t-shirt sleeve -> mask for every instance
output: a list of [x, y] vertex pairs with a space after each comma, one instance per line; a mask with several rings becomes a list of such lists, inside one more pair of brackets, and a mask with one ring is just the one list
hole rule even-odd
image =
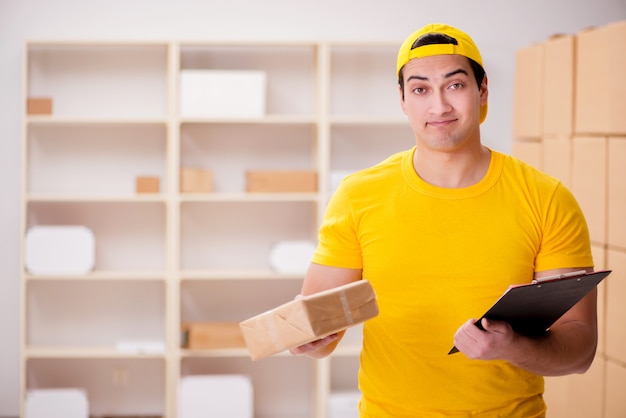
[[363, 267], [362, 255], [357, 233], [357, 227], [354, 214], [350, 203], [349, 193], [344, 181], [339, 187], [330, 200], [326, 210], [322, 224], [319, 230], [318, 241], [318, 245], [312, 259], [314, 263], [336, 267], [359, 269]]
[[542, 271], [563, 268], [592, 267], [593, 265], [588, 227], [583, 213], [578, 203], [573, 195], [563, 184], [559, 183], [555, 190], [551, 200], [548, 204], [544, 220], [544, 234], [540, 250], [537, 256], [535, 270]]

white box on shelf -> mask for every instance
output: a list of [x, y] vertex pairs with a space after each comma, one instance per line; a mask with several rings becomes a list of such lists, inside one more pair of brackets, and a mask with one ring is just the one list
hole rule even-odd
[[88, 418], [89, 414], [88, 401], [86, 393], [83, 389], [33, 389], [28, 391], [25, 404], [25, 418]]
[[180, 75], [180, 116], [184, 118], [260, 118], [265, 115], [266, 99], [266, 73], [262, 71], [250, 70], [181, 70]]
[[93, 232], [85, 226], [69, 226], [44, 225], [31, 227], [26, 234], [26, 244], [25, 267], [31, 274], [46, 275], [76, 275], [85, 274], [93, 270], [95, 262], [95, 238]]
[[158, 354], [166, 352], [166, 345], [164, 341], [158, 340], [118, 340], [115, 345], [117, 351], [122, 353], [145, 354]]
[[328, 418], [359, 418], [359, 410], [358, 406], [360, 401], [361, 395], [360, 391], [344, 391], [340, 392], [334, 392], [329, 395], [328, 406]]
[[303, 241], [280, 241], [273, 245], [270, 252], [270, 265], [273, 270], [279, 273], [292, 274], [304, 274], [309, 266], [311, 259], [316, 248], [316, 244], [311, 241], [301, 240]]
[[253, 390], [250, 378], [242, 375], [196, 375], [192, 376], [185, 376], [180, 379], [179, 390], [179, 418], [206, 418], [210, 417], [223, 418], [253, 418]]

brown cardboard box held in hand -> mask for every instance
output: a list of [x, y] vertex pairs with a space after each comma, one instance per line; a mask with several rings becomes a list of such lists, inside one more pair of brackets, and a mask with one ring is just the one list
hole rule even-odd
[[378, 307], [374, 291], [368, 280], [362, 280], [294, 300], [239, 323], [252, 360], [258, 360], [297, 346], [307, 343], [363, 322], [378, 315]]

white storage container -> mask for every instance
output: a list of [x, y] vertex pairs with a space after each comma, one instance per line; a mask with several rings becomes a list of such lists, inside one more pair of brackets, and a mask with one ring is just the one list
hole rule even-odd
[[250, 378], [242, 375], [197, 375], [195, 376], [185, 376], [181, 378], [179, 388], [179, 418], [253, 418], [253, 390]]
[[28, 391], [25, 404], [25, 418], [89, 418], [87, 395], [85, 391], [81, 389], [34, 389]]
[[26, 242], [25, 267], [31, 274], [44, 275], [78, 275], [87, 273], [93, 270], [95, 262], [95, 238], [93, 232], [85, 226], [34, 226], [29, 229], [26, 235]]
[[275, 271], [279, 273], [290, 274], [304, 274], [307, 270], [317, 245], [313, 242], [304, 240], [302, 241], [280, 241], [273, 245], [270, 251], [270, 267]]
[[262, 71], [244, 70], [182, 70], [180, 74], [180, 117], [185, 118], [260, 118], [265, 115], [266, 99], [266, 73]]
[[328, 418], [359, 418], [359, 413], [358, 407], [360, 400], [362, 394], [358, 391], [346, 391], [344, 392], [334, 392], [329, 395], [328, 408]]

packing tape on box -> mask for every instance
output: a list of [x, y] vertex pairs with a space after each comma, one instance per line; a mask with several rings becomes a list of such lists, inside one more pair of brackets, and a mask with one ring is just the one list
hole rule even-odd
[[342, 306], [344, 313], [344, 317], [346, 318], [346, 322], [351, 326], [354, 322], [348, 299], [344, 290], [342, 290], [339, 295], [339, 296]]
[[[282, 337], [277, 325], [278, 315], [272, 314], [279, 308], [276, 308], [268, 312], [268, 314], [263, 316], [263, 322], [268, 332], [271, 343], [276, 350], [283, 350], [291, 346]], [[354, 317], [353, 317], [349, 301], [345, 290], [341, 289], [338, 294], [342, 308], [344, 317], [348, 326], [354, 325]], [[295, 300], [301, 299], [304, 296], [298, 295]]]

